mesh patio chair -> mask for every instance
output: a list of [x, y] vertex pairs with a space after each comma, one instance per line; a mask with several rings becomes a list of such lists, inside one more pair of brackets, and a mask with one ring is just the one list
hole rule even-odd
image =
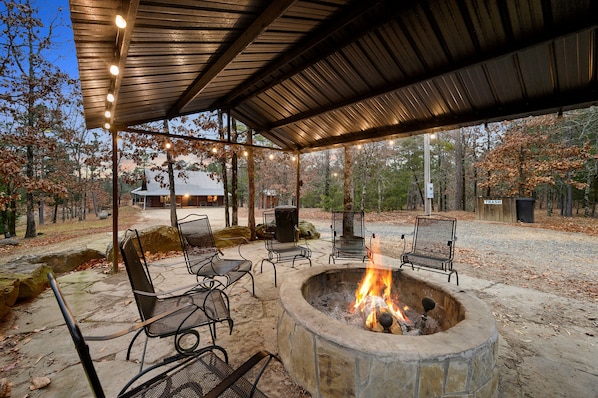
[[372, 257], [372, 251], [366, 244], [366, 239], [365, 235], [366, 231], [364, 223], [364, 211], [332, 211], [332, 218], [331, 228], [332, 236], [332, 251], [329, 257], [329, 261], [335, 262], [336, 259], [342, 258], [359, 259], [363, 262]]
[[[278, 359], [274, 355], [261, 350], [236, 369], [229, 366], [227, 352], [221, 347], [213, 345], [185, 354], [177, 354], [147, 368], [133, 377], [121, 390], [118, 395], [119, 398], [141, 397], [184, 397], [195, 396], [212, 398], [221, 396], [232, 397], [251, 397], [262, 398], [266, 395], [256, 387], [266, 367], [273, 358]], [[94, 396], [98, 398], [104, 398], [105, 394], [101, 382], [95, 369], [87, 341], [105, 341], [123, 336], [140, 328], [144, 328], [168, 316], [178, 308], [149, 319], [124, 330], [105, 336], [83, 336], [78, 324], [67, 304], [57, 282], [50, 272], [48, 278], [59, 307], [74, 343]], [[244, 376], [259, 363], [263, 363], [257, 370], [257, 374], [251, 382]]]
[[178, 221], [178, 228], [181, 245], [184, 255], [185, 262], [189, 273], [196, 275], [198, 281], [213, 279], [217, 277], [222, 277], [226, 278], [225, 288], [230, 286], [241, 278], [247, 276], [251, 278], [252, 294], [255, 296], [254, 278], [251, 272], [252, 266], [252, 262], [244, 257], [241, 252], [241, 245], [249, 242], [243, 237], [227, 238], [227, 240], [236, 240], [241, 241], [237, 248], [240, 258], [238, 259], [220, 257], [224, 254], [216, 247], [214, 238], [207, 215], [190, 214]]
[[439, 215], [418, 215], [416, 219], [414, 228], [412, 245], [409, 251], [407, 250], [405, 234], [400, 237], [404, 240], [404, 246], [400, 268], [406, 264], [411, 265], [412, 269], [416, 268], [441, 273], [448, 273], [448, 282], [450, 282], [452, 274], [455, 274], [457, 286], [459, 283], [458, 272], [453, 268], [453, 264], [456, 236], [456, 218]]
[[144, 331], [146, 336], [141, 362], [142, 369], [149, 338], [175, 336], [175, 348], [182, 353], [193, 351], [200, 345], [200, 335], [196, 328], [204, 326], [208, 327], [213, 343], [216, 337], [216, 323], [228, 321], [229, 329], [232, 333], [233, 322], [230, 315], [228, 298], [224, 292], [212, 284], [208, 286], [204, 284], [195, 284], [164, 292], [156, 293], [147, 264], [140, 258], [135, 244], [136, 238], [132, 235], [128, 235], [119, 243], [120, 249], [142, 322], [151, 318], [157, 314], [170, 311], [174, 307], [184, 307], [169, 316], [152, 323], [137, 332], [129, 345], [126, 358], [129, 359], [133, 344], [138, 336]]
[[307, 245], [306, 240], [303, 245], [299, 245], [297, 208], [280, 206], [275, 209], [263, 212], [264, 224], [265, 246], [268, 253], [268, 257], [261, 260], [260, 265], [260, 270], [263, 271], [263, 263], [268, 262], [273, 265], [275, 286], [277, 286], [276, 264], [291, 261], [293, 268], [296, 260], [307, 260], [312, 267], [311, 256], [311, 250]]

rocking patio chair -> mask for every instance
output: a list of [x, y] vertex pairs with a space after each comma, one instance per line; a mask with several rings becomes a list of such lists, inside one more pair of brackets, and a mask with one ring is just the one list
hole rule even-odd
[[332, 236], [332, 251], [329, 257], [329, 261], [335, 263], [335, 259], [342, 258], [360, 259], [363, 262], [372, 257], [372, 250], [366, 245], [365, 236], [364, 215], [364, 211], [333, 211], [331, 228]]
[[408, 252], [407, 250], [405, 234], [400, 237], [404, 240], [404, 245], [400, 268], [407, 264], [413, 269], [422, 269], [433, 272], [442, 273], [448, 273], [448, 282], [450, 283], [451, 277], [454, 273], [456, 278], [456, 284], [459, 285], [458, 271], [453, 268], [453, 263], [455, 248], [457, 219], [440, 215], [420, 215], [416, 217], [411, 248]]
[[[180, 397], [197, 396], [214, 398], [219, 396], [250, 397], [262, 398], [266, 395], [257, 388], [257, 384], [266, 367], [275, 355], [260, 350], [237, 369], [231, 368], [228, 363], [228, 355], [222, 347], [213, 345], [185, 354], [177, 354], [147, 368], [132, 378], [121, 390], [118, 395], [119, 398], [141, 397]], [[141, 328], [144, 328], [169, 316], [172, 312], [164, 313], [121, 331], [105, 336], [83, 336], [77, 322], [66, 303], [57, 282], [50, 272], [48, 278], [59, 307], [74, 343], [91, 388], [95, 397], [104, 398], [105, 394], [94, 366], [87, 341], [102, 341], [114, 339]], [[261, 362], [263, 363], [252, 383], [245, 377], [246, 373]], [[178, 311], [177, 307], [171, 311]]]
[[295, 260], [308, 260], [310, 267], [312, 266], [311, 257], [311, 249], [307, 246], [307, 242], [303, 245], [298, 244], [299, 235], [298, 220], [296, 209], [291, 207], [287, 208], [282, 206], [274, 210], [264, 211], [263, 215], [264, 219], [264, 224], [265, 246], [268, 253], [268, 257], [261, 260], [260, 265], [260, 270], [263, 271], [263, 263], [268, 262], [272, 264], [274, 271], [274, 276], [275, 286], [277, 286], [276, 264], [284, 262], [291, 262], [293, 268], [295, 265]]
[[248, 242], [244, 237], [227, 238], [227, 240], [240, 240], [241, 242], [238, 246], [238, 252], [241, 259], [235, 259], [219, 257], [224, 254], [216, 247], [215, 241], [207, 215], [190, 214], [178, 221], [178, 226], [179, 236], [187, 268], [190, 274], [194, 274], [199, 282], [204, 281], [211, 280], [217, 277], [222, 277], [226, 278], [225, 288], [230, 286], [244, 276], [248, 275], [251, 279], [252, 293], [255, 296], [254, 278], [251, 272], [252, 262], [244, 257], [241, 252], [241, 245]]
[[148, 325], [136, 333], [129, 345], [126, 358], [129, 359], [133, 344], [141, 332], [145, 331], [146, 337], [141, 360], [141, 370], [143, 366], [148, 338], [175, 336], [175, 347], [179, 353], [186, 353], [194, 351], [200, 344], [200, 335], [196, 328], [203, 326], [208, 326], [213, 343], [216, 338], [216, 323], [227, 321], [231, 333], [233, 326], [233, 321], [230, 316], [229, 305], [229, 300], [226, 294], [211, 282], [209, 286], [201, 283], [182, 287], [166, 292], [156, 293], [147, 264], [140, 257], [135, 246], [135, 237], [131, 235], [126, 237], [119, 243], [122, 256], [142, 322], [160, 313], [167, 312], [176, 307], [184, 307], [170, 315]]

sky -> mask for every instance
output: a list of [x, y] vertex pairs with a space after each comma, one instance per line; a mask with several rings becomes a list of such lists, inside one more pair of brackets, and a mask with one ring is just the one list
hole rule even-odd
[[54, 0], [50, 1], [38, 0], [33, 0], [33, 6], [39, 9], [39, 17], [47, 28], [54, 19], [56, 25], [54, 39], [55, 46], [52, 52], [48, 57], [49, 61], [57, 65], [62, 71], [67, 73], [74, 78], [78, 78], [78, 67], [73, 34], [70, 17], [68, 0]]

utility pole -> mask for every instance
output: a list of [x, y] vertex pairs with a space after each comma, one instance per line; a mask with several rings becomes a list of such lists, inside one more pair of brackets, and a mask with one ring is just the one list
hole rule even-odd
[[424, 200], [424, 209], [426, 215], [430, 215], [431, 211], [433, 195], [433, 186], [431, 182], [430, 171], [430, 136], [427, 132], [424, 136]]

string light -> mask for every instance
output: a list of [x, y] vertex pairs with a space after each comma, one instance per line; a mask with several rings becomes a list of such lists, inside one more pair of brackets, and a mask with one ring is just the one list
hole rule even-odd
[[114, 64], [110, 66], [110, 73], [114, 76], [120, 75], [119, 74], [119, 67], [116, 65]]
[[111, 126], [110, 123], [106, 122], [104, 125], [104, 128], [107, 130], [109, 130]]
[[110, 110], [106, 110], [104, 115], [105, 115], [106, 118], [110, 118], [111, 116], [111, 112]]
[[274, 155], [272, 154], [270, 154], [269, 157], [270, 160], [273, 160], [274, 159]]
[[114, 102], [115, 98], [112, 92], [109, 92], [106, 97], [107, 101], [111, 103]]
[[127, 23], [126, 20], [120, 12], [118, 12], [115, 18], [115, 22], [116, 26], [120, 29], [122, 29], [126, 28]]

